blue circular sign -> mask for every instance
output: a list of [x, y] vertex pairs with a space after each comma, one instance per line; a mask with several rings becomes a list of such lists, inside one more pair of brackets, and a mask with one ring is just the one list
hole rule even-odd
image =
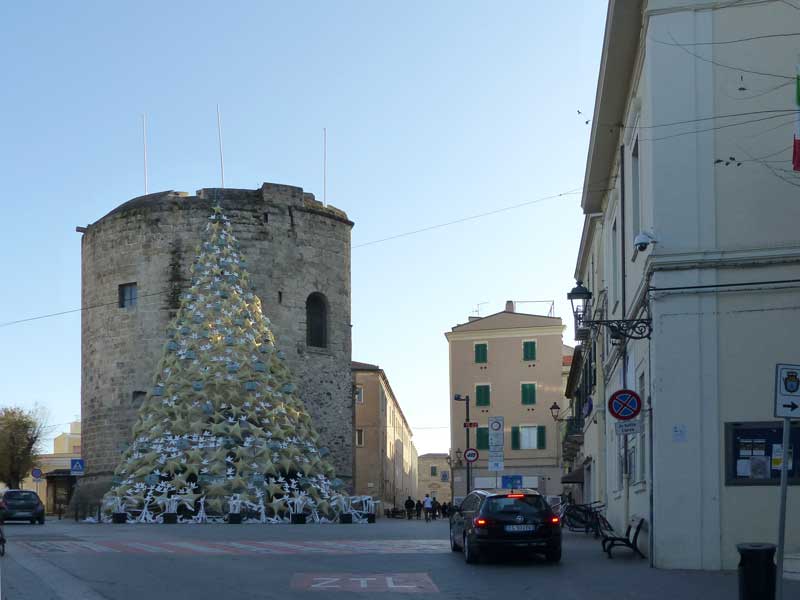
[[33, 468], [31, 472], [31, 476], [35, 479], [40, 479], [42, 476], [42, 472], [40, 468]]
[[608, 404], [608, 409], [611, 415], [619, 420], [630, 420], [636, 417], [640, 412], [642, 407], [642, 403], [638, 394], [633, 390], [622, 389], [613, 393], [609, 399]]

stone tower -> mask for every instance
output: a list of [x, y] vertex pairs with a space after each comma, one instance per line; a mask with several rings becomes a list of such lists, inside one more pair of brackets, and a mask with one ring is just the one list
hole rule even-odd
[[110, 480], [121, 454], [130, 443], [138, 408], [153, 385], [152, 377], [166, 341], [165, 332], [179, 305], [180, 294], [188, 287], [189, 271], [213, 204], [218, 200], [229, 219], [249, 265], [251, 284], [272, 324], [277, 345], [285, 351], [287, 365], [295, 375], [300, 394], [320, 435], [320, 444], [328, 447], [338, 476], [348, 482], [353, 472], [353, 405], [351, 375], [350, 264], [350, 232], [353, 224], [343, 211], [322, 204], [298, 187], [266, 183], [258, 190], [224, 189], [202, 189], [194, 196], [172, 191], [147, 195], [128, 201], [84, 229], [82, 241], [82, 448], [89, 480]]

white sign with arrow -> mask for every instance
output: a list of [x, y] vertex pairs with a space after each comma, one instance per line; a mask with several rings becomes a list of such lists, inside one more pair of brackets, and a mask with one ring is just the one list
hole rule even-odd
[[780, 418], [800, 418], [800, 365], [784, 364], [777, 364], [776, 369], [774, 416]]

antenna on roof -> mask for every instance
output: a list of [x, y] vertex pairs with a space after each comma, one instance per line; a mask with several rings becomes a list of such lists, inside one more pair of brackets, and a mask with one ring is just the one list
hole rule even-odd
[[480, 315], [480, 308], [481, 306], [489, 303], [488, 301], [483, 301], [485, 302], [480, 302], [475, 305], [475, 309], [473, 311], [474, 315], [479, 317]]
[[144, 179], [144, 194], [147, 195], [148, 193], [148, 176], [147, 153], [147, 140], [146, 117], [146, 113], [142, 113], [142, 124], [143, 146], [143, 157]]
[[221, 178], [221, 186], [223, 190], [225, 188], [224, 171], [224, 163], [223, 148], [221, 128], [220, 108], [218, 103], [216, 107], [217, 113], [217, 117], [218, 139], [220, 160]]
[[516, 304], [531, 303], [541, 303], [548, 304], [549, 308], [547, 316], [550, 317], [555, 317], [554, 300], [535, 300], [533, 301], [516, 301]]
[[327, 206], [327, 132], [326, 128], [323, 128], [323, 206]]

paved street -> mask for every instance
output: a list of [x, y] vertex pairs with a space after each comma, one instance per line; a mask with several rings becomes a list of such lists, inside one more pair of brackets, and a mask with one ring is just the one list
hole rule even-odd
[[[1, 560], [3, 600], [84, 599], [88, 600], [146, 598], [155, 600], [191, 597], [200, 599], [239, 598], [268, 598], [339, 597], [351, 591], [366, 599], [384, 593], [414, 593], [418, 597], [471, 599], [495, 597], [498, 592], [512, 597], [573, 599], [606, 598], [728, 600], [737, 596], [736, 573], [667, 572], [649, 569], [645, 560], [632, 558], [623, 550], [614, 561], [604, 557], [597, 542], [580, 534], [566, 533], [563, 562], [556, 566], [530, 560], [492, 561], [474, 566], [466, 565], [460, 555], [449, 552], [446, 521], [430, 523], [383, 520], [373, 525], [279, 526], [244, 525], [124, 526], [96, 525], [49, 521], [44, 527], [8, 524], [5, 529], [10, 540], [7, 555]], [[787, 582], [787, 597], [800, 593], [800, 582]]]

